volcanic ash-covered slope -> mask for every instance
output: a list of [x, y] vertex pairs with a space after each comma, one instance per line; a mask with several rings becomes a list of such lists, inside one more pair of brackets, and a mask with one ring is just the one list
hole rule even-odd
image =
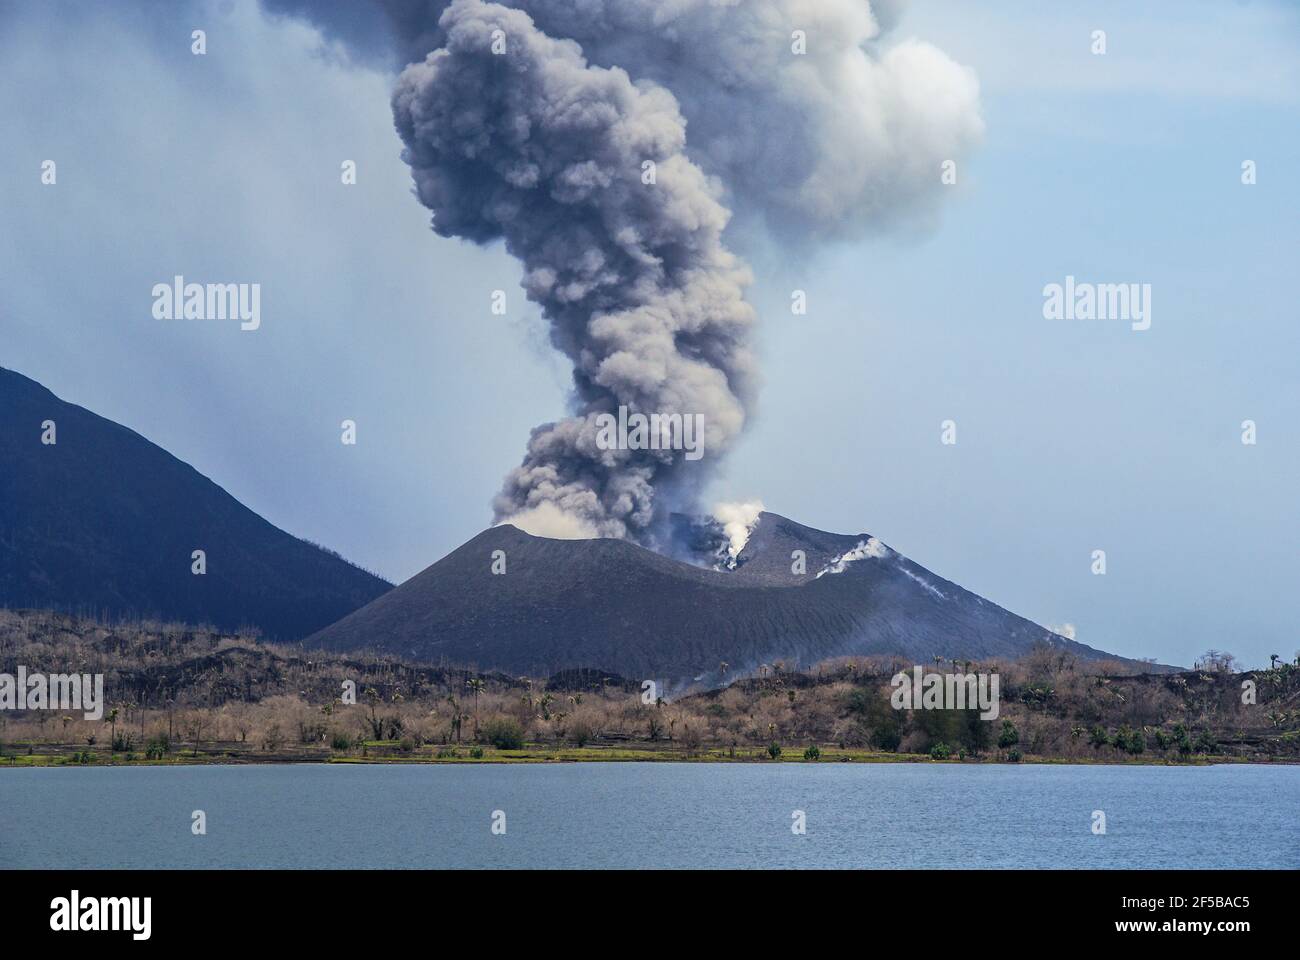
[[[533, 537], [508, 524], [487, 530], [391, 592], [310, 638], [307, 643], [334, 650], [373, 650], [402, 656], [540, 677], [570, 667], [592, 667], [635, 678], [654, 678], [674, 684], [715, 685], [731, 678], [775, 660], [806, 665], [839, 655], [894, 654], [923, 663], [937, 654], [958, 658], [1017, 657], [1043, 642], [1071, 649], [1084, 659], [1108, 658], [1109, 654], [1064, 639], [923, 569], [867, 535], [845, 536], [815, 530], [765, 512], [731, 569], [710, 569], [675, 560], [619, 539], [556, 540]], [[494, 555], [504, 558], [504, 573], [493, 573]], [[802, 569], [791, 556], [796, 550], [805, 553]]]

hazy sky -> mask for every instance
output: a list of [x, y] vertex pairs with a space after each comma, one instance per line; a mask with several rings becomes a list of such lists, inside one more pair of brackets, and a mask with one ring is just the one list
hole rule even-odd
[[[932, 570], [1044, 625], [1074, 625], [1078, 640], [1122, 654], [1186, 664], [1208, 647], [1228, 649], [1253, 665], [1300, 648], [1300, 329], [1294, 277], [1300, 230], [1300, 11], [1284, 2], [1091, 3], [1085, 13], [1033, 2], [915, 2], [896, 34], [930, 40], [980, 76], [984, 142], [963, 164], [936, 230], [838, 246], [802, 260], [735, 241], [753, 265], [765, 383], [756, 420], [715, 483], [715, 499], [761, 498], [769, 509], [825, 530], [871, 533]], [[351, 64], [302, 23], [265, 17], [252, 2], [172, 5], [15, 2], [0, 15], [0, 362], [162, 445], [286, 531], [323, 543], [400, 582], [487, 526], [490, 500], [537, 422], [564, 414], [568, 367], [549, 351], [541, 318], [518, 289], [520, 266], [502, 251], [435, 237], [412, 191], [388, 104], [393, 77]], [[262, 329], [245, 334], [236, 323], [155, 321], [150, 289], [174, 276], [262, 284]], [[1134, 332], [1124, 320], [1044, 320], [1042, 288], [1065, 279], [1152, 284], [1152, 328]], [[509, 316], [489, 312], [491, 290], [509, 291]], [[808, 291], [808, 315], [790, 315], [790, 290]], [[190, 29], [207, 30], [208, 55], [191, 55]], [[339, 444], [341, 420], [358, 421], [358, 445]], [[940, 421], [957, 421], [957, 445], [940, 444]], [[40, 184], [41, 161], [57, 161], [57, 185]], [[342, 161], [356, 160], [358, 184], [340, 185]], [[1258, 444], [1241, 444], [1242, 420], [1257, 421]], [[1089, 53], [1094, 29], [1106, 30], [1107, 54]], [[1256, 161], [1258, 184], [1241, 184], [1242, 161]], [[1106, 550], [1107, 575], [1092, 575], [1093, 550]]]

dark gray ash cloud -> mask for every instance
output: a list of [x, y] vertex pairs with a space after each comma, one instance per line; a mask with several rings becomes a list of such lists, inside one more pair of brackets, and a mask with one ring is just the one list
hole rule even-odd
[[[739, 4], [712, 0], [454, 0], [377, 0], [372, 4], [264, 0], [271, 11], [308, 17], [360, 59], [401, 67], [392, 107], [420, 200], [432, 211], [435, 232], [484, 244], [500, 239], [524, 267], [524, 289], [550, 322], [552, 342], [574, 365], [574, 415], [534, 429], [523, 463], [510, 473], [494, 504], [497, 517], [548, 535], [631, 537], [649, 543], [668, 510], [689, 508], [710, 467], [735, 442], [752, 410], [757, 374], [748, 342], [754, 316], [742, 297], [749, 273], [722, 242], [732, 209], [769, 230], [789, 250], [932, 217], [940, 194], [940, 164], [960, 158], [982, 133], [974, 76], [927, 43], [883, 43], [902, 6], [900, 0], [748, 0]], [[692, 464], [678, 452], [597, 449], [595, 417], [622, 406], [638, 411], [705, 415], [707, 456]], [[656, 163], [656, 183], [641, 182], [645, 160]], [[506, 41], [505, 54], [492, 53], [494, 30]], [[793, 32], [801, 31], [808, 52], [795, 54]]]
[[[473, 0], [452, 4], [441, 20], [445, 45], [401, 73], [393, 99], [394, 115], [421, 202], [432, 210], [434, 231], [483, 243], [500, 238], [525, 267], [523, 286], [552, 324], [551, 340], [573, 363], [577, 399], [575, 416], [534, 429], [523, 464], [510, 473], [495, 505], [498, 518], [569, 535], [639, 536], [649, 530], [664, 497], [692, 484], [682, 451], [598, 449], [595, 417], [619, 409], [704, 415], [706, 457], [724, 452], [740, 432], [752, 394], [754, 365], [747, 343], [754, 313], [742, 296], [749, 272], [720, 241], [729, 216], [705, 174], [685, 156], [685, 124], [670, 93], [654, 84], [634, 84], [624, 70], [589, 66], [574, 43], [543, 35], [523, 12]], [[655, 183], [643, 183], [643, 162], [656, 164]], [[505, 43], [505, 54], [493, 53], [493, 41]]]

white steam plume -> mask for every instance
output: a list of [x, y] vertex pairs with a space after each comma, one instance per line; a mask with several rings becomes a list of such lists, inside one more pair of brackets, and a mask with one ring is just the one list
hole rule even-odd
[[817, 573], [816, 579], [827, 573], [834, 574], [842, 574], [849, 564], [865, 559], [881, 559], [887, 557], [890, 553], [890, 549], [882, 542], [873, 536], [858, 542], [853, 549], [832, 559], [830, 564]]
[[746, 502], [730, 502], [718, 503], [713, 510], [713, 516], [722, 526], [727, 541], [726, 545], [727, 559], [733, 566], [736, 559], [745, 546], [759, 522], [764, 506], [761, 501], [755, 500]]

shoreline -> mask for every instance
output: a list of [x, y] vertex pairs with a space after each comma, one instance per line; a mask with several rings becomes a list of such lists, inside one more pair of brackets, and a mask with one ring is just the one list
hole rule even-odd
[[0, 758], [0, 770], [43, 768], [103, 768], [277, 765], [321, 764], [368, 765], [489, 765], [578, 763], [698, 763], [784, 765], [917, 763], [964, 766], [1074, 765], [1079, 766], [1155, 766], [1188, 767], [1221, 765], [1300, 766], [1300, 760], [1289, 758], [1256, 759], [1225, 755], [1198, 755], [1183, 759], [1160, 757], [1090, 758], [1086, 757], [1024, 756], [1014, 761], [995, 754], [978, 757], [936, 759], [926, 754], [855, 750], [819, 746], [820, 755], [806, 758], [797, 746], [774, 759], [764, 750], [733, 751], [723, 748], [690, 752], [675, 749], [587, 747], [533, 747], [506, 751], [484, 746], [479, 757], [468, 753], [476, 747], [441, 748], [442, 755], [428, 749], [417, 754], [385, 749], [354, 755], [315, 751], [263, 754], [254, 751], [224, 750], [201, 751], [197, 754], [178, 753], [161, 758], [92, 754], [89, 760], [81, 759], [86, 753], [62, 751], [24, 754], [8, 754]]

